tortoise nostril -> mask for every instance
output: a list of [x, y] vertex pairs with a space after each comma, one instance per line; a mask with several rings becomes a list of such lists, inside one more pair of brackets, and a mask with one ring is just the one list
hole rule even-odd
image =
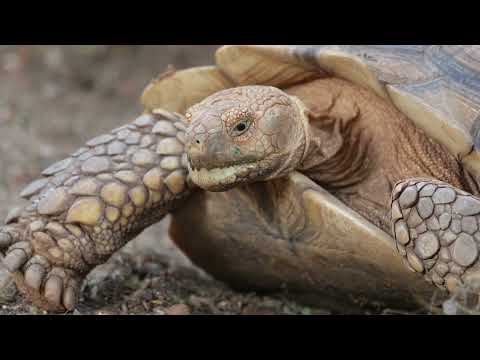
[[201, 143], [199, 139], [196, 139], [196, 142], [199, 146]]

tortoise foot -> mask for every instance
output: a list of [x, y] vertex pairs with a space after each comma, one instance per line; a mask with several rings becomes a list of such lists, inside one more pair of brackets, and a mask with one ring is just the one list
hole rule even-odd
[[[50, 259], [51, 253], [60, 252], [60, 249], [55, 247], [50, 248], [50, 255], [43, 255], [35, 250], [34, 242], [28, 240], [28, 237], [24, 237], [24, 233], [11, 226], [0, 228], [0, 251], [5, 251], [5, 256], [3, 260], [3, 264], [11, 274], [16, 284], [17, 288], [26, 298], [30, 302], [48, 311], [57, 312], [74, 311], [78, 296], [82, 279], [76, 271], [65, 267], [59, 266], [60, 260], [53, 261]], [[69, 256], [68, 254], [64, 254], [64, 258]]]
[[22, 191], [21, 196], [30, 201], [25, 208], [12, 210], [5, 221], [6, 226], [0, 229], [0, 251], [6, 253], [3, 263], [12, 274], [19, 290], [32, 302], [49, 311], [66, 311], [74, 308], [81, 281], [94, 267], [107, 261], [110, 256], [150, 225], [159, 221], [189, 195], [190, 189], [187, 183], [186, 157], [184, 153], [184, 135], [185, 125], [181, 116], [157, 109], [154, 114], [145, 114], [137, 118], [134, 122], [88, 141], [85, 146], [67, 158], [49, 167], [42, 173], [43, 177], [31, 183]]
[[476, 279], [480, 273], [480, 265], [478, 261], [480, 237], [480, 199], [467, 192], [458, 189], [446, 183], [440, 181], [428, 179], [413, 179], [397, 184], [392, 195], [392, 230], [398, 252], [403, 256], [405, 263], [410, 270], [423, 274], [426, 280], [441, 289], [446, 290], [453, 294], [458, 293], [460, 289], [464, 289]]

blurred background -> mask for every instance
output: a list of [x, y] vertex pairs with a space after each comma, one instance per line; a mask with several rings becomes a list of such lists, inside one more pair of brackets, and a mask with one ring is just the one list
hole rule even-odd
[[[0, 219], [4, 219], [10, 207], [20, 204], [19, 191], [49, 165], [67, 156], [91, 138], [131, 121], [142, 111], [139, 101], [140, 94], [149, 81], [171, 65], [178, 69], [211, 64], [217, 46], [205, 45], [152, 46], [132, 45], [64, 45], [4, 46], [0, 47]], [[168, 255], [172, 261], [187, 263], [186, 259], [173, 248], [166, 236], [167, 220], [144, 233], [128, 247], [126, 251], [155, 252]]]

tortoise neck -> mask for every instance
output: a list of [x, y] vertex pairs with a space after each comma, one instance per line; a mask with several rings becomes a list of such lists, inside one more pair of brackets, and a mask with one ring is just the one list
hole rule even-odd
[[301, 85], [294, 86], [286, 90], [289, 95], [301, 99], [307, 114], [307, 119], [304, 132], [306, 141], [305, 152], [296, 170], [304, 173], [321, 185], [329, 189], [343, 188], [357, 184], [366, 178], [367, 164], [363, 161], [367, 156], [370, 140], [368, 126], [362, 123], [362, 114], [365, 113], [364, 102], [359, 99], [357, 89], [346, 81], [334, 78], [327, 78], [317, 80]]
[[370, 142], [365, 133], [355, 126], [356, 121], [331, 118], [325, 118], [320, 121], [314, 121], [309, 125], [306, 138], [308, 139], [307, 151], [298, 169], [301, 172], [306, 174], [320, 185], [329, 190], [339, 189], [352, 186], [357, 184], [364, 180], [368, 174], [368, 167], [365, 161], [367, 155]]

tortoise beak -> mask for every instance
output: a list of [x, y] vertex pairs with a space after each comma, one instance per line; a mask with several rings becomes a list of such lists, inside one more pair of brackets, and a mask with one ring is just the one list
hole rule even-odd
[[192, 169], [197, 170], [204, 168], [207, 169], [222, 167], [230, 161], [227, 157], [227, 151], [228, 145], [225, 140], [220, 131], [204, 133], [187, 132], [186, 141], [186, 150], [190, 165]]

